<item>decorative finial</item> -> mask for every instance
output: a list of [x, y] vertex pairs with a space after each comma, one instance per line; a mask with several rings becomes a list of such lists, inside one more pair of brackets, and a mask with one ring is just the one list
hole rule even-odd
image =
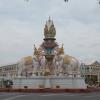
[[62, 44], [62, 46], [59, 50], [59, 54], [64, 54], [64, 50], [63, 45], [65, 44]]
[[36, 47], [34, 43], [34, 50], [36, 50]]
[[51, 21], [50, 15], [49, 17], [49, 21]]
[[37, 49], [35, 45], [34, 46], [34, 55], [39, 55], [40, 53], [38, 49]]
[[64, 45], [62, 42], [62, 50]]
[[34, 43], [34, 55], [38, 54], [37, 53], [37, 49]]
[[56, 34], [56, 30], [53, 23], [53, 19], [52, 21], [49, 15], [49, 20], [47, 21], [46, 22], [44, 30], [44, 33], [45, 39], [48, 38], [53, 38], [54, 39]]

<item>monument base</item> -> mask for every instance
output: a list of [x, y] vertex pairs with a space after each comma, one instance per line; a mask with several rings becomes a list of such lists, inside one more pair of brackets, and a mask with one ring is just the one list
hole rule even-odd
[[14, 78], [13, 80], [13, 84], [12, 88], [15, 89], [25, 89], [23, 88], [32, 89], [86, 89], [87, 87], [85, 83], [84, 78], [80, 77], [76, 77], [72, 78], [74, 77], [60, 76], [35, 76], [31, 78], [23, 78], [25, 77], [18, 78]]

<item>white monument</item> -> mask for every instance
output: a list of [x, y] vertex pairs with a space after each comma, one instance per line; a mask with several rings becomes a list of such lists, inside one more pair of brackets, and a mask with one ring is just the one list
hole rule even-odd
[[44, 30], [44, 40], [42, 44], [41, 44], [39, 48], [36, 48], [35, 44], [34, 47], [33, 64], [32, 76], [27, 78], [23, 77], [16, 78], [12, 81], [14, 82], [13, 88], [24, 88], [26, 85], [29, 88], [35, 89], [44, 88], [48, 88], [69, 89], [86, 89], [86, 85], [84, 80], [85, 79], [81, 77], [80, 72], [80, 67], [79, 63], [77, 59], [71, 56], [65, 54], [64, 51], [63, 44], [60, 48], [57, 42], [55, 42], [56, 29], [55, 28], [52, 20], [49, 18], [50, 19], [46, 22]]

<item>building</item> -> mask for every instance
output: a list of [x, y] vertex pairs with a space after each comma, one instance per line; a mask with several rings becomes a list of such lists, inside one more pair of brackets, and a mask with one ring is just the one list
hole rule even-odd
[[0, 77], [3, 78], [15, 78], [21, 76], [30, 76], [28, 75], [32, 74], [32, 69], [33, 71], [32, 64], [32, 57], [30, 56], [26, 56], [28, 57], [25, 57], [19, 60], [17, 63], [5, 65], [4, 66], [0, 66]]
[[14, 63], [16, 64], [12, 64], [1, 66], [0, 69], [0, 77], [7, 78], [11, 78], [18, 77], [18, 63]]
[[[25, 57], [21, 59], [16, 63], [2, 66], [0, 66], [0, 87], [11, 87], [12, 85], [12, 81], [14, 78], [23, 77], [30, 77], [32, 74], [33, 69], [32, 66], [32, 57], [30, 56], [26, 56], [28, 57]], [[10, 81], [10, 85], [9, 83]]]
[[81, 74], [83, 78], [84, 77], [87, 84], [92, 85], [100, 85], [100, 63], [97, 61], [93, 62], [93, 63], [88, 65], [84, 64], [81, 64], [81, 68], [80, 66], [81, 70]]

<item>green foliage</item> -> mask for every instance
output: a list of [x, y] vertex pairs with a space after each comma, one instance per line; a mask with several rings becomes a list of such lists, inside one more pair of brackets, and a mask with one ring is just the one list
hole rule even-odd
[[85, 78], [85, 82], [90, 85], [94, 85], [97, 84], [97, 76], [92, 76], [94, 75], [90, 76], [86, 76]]

